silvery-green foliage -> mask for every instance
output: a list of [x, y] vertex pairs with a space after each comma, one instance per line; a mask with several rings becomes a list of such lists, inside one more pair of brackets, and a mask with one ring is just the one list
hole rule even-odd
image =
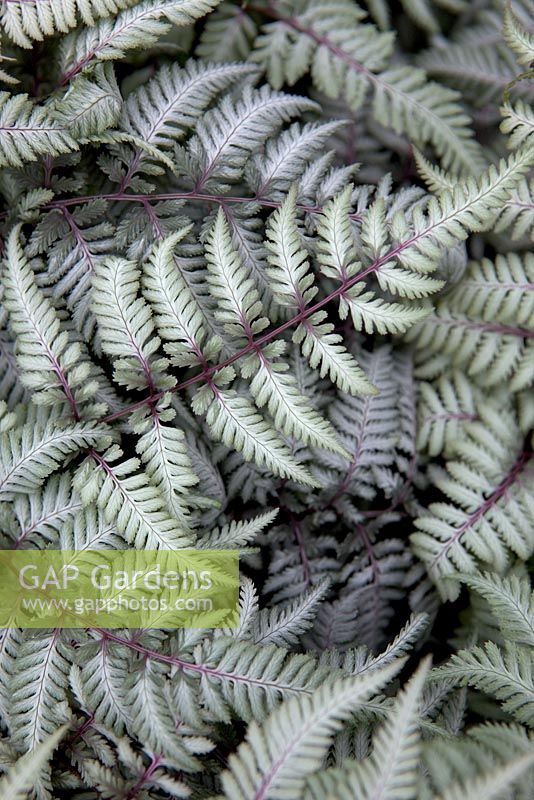
[[65, 732], [64, 727], [57, 730], [34, 748], [19, 758], [17, 762], [12, 766], [7, 775], [0, 780], [0, 790], [4, 796], [17, 800], [24, 800], [35, 785], [39, 778], [39, 774], [47, 764]]
[[318, 89], [331, 97], [343, 97], [351, 109], [357, 110], [364, 102], [368, 92], [373, 92], [372, 113], [379, 123], [409, 137], [415, 143], [431, 143], [442, 158], [445, 166], [454, 170], [471, 172], [483, 163], [482, 154], [469, 129], [469, 119], [462, 109], [459, 95], [438, 84], [429, 83], [423, 71], [408, 65], [395, 66], [391, 63], [394, 50], [394, 38], [391, 32], [381, 32], [365, 21], [365, 13], [352, 2], [305, 2], [289, 0], [277, 4], [270, 15], [274, 21], [265, 23], [254, 45], [253, 58], [266, 69], [269, 80], [276, 87], [286, 82], [292, 84], [309, 70]]
[[4, 0], [1, 11], [0, 174], [2, 253], [0, 272], [0, 544], [5, 549], [237, 549], [242, 554], [238, 628], [165, 630], [3, 630], [0, 642], [0, 792], [5, 798], [144, 800], [176, 798], [247, 800], [530, 798], [533, 772], [534, 640], [530, 578], [534, 548], [533, 440], [534, 327], [533, 184], [534, 149], [532, 0], [468, 4], [465, 0], [278, 0], [265, 4], [204, 0]]
[[437, 675], [449, 677], [466, 685], [473, 686], [499, 701], [510, 715], [530, 728], [534, 727], [534, 705], [532, 696], [534, 664], [532, 656], [533, 620], [533, 597], [529, 581], [518, 577], [502, 578], [497, 574], [484, 573], [474, 577], [462, 576], [471, 589], [482, 595], [489, 605], [503, 637], [503, 643], [499, 645], [490, 641], [461, 650], [451, 658], [449, 662], [436, 671]]
[[462, 440], [458, 442], [444, 470], [436, 470], [435, 485], [449, 502], [433, 502], [415, 521], [417, 531], [411, 536], [415, 552], [424, 560], [431, 575], [444, 595], [453, 598], [459, 593], [457, 583], [451, 579], [455, 572], [471, 573], [484, 564], [490, 564], [499, 571], [504, 571], [513, 553], [526, 562], [534, 551], [534, 510], [530, 493], [532, 482], [532, 453], [524, 449], [524, 439], [515, 417], [510, 411], [481, 405], [476, 419], [465, 424]]

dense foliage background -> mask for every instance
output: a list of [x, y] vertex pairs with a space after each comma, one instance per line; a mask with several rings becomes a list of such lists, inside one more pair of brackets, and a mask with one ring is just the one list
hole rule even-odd
[[1, 9], [0, 190], [3, 199], [0, 334], [0, 531], [2, 549], [239, 549], [242, 557], [240, 628], [167, 630], [4, 630], [0, 645], [0, 794], [4, 798], [145, 800], [172, 797], [284, 800], [534, 797], [534, 605], [530, 579], [534, 546], [534, 399], [533, 111], [534, 11], [532, 0], [368, 0], [275, 0], [259, 4], [187, 0], [3, 0]]

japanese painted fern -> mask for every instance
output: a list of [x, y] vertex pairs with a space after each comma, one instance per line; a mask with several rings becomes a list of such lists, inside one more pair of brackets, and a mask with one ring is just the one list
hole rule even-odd
[[3, 550], [240, 550], [240, 620], [237, 629], [4, 629], [0, 643], [0, 796], [8, 798], [302, 800], [531, 798], [534, 770], [534, 608], [530, 584], [534, 550], [534, 256], [533, 1], [404, 0], [273, 0], [267, 3], [195, 0], [4, 0], [1, 11], [0, 175], [2, 252], [0, 279], [0, 537]]

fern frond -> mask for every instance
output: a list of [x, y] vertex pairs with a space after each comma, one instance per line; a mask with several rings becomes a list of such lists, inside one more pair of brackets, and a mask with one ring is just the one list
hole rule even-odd
[[[121, 740], [116, 748], [109, 748], [108, 739], [100, 739], [98, 743], [103, 747], [107, 746], [111, 751], [109, 759], [100, 761], [95, 758], [85, 761], [84, 778], [86, 783], [102, 794], [126, 794], [132, 791], [136, 784], [150, 784], [150, 790], [164, 793], [169, 797], [183, 799], [190, 795], [190, 789], [185, 781], [176, 779], [169, 768], [162, 766], [156, 766], [154, 759], [147, 763], [147, 758], [139, 755], [126, 739]], [[104, 766], [113, 759], [117, 759], [113, 766]], [[150, 776], [147, 780], [146, 773], [151, 768]], [[93, 747], [91, 752], [98, 751], [98, 747]]]
[[428, 82], [423, 71], [410, 66], [387, 67], [392, 51], [391, 33], [380, 33], [371, 25], [361, 23], [362, 11], [348, 2], [319, 4], [308, 2], [302, 4], [289, 4], [288, 9], [269, 13], [276, 21], [265, 24], [251, 56], [266, 69], [269, 80], [276, 89], [286, 82], [291, 86], [310, 69], [313, 81], [321, 91], [330, 97], [343, 97], [353, 110], [359, 110], [370, 88], [374, 94], [372, 109], [377, 121], [401, 134], [407, 134], [414, 143], [420, 146], [428, 142], [434, 146], [445, 168], [456, 171], [475, 172], [483, 166], [481, 150], [473, 140], [468, 118], [459, 103], [459, 94], [436, 83]]
[[415, 644], [420, 638], [424, 630], [428, 628], [429, 620], [427, 614], [414, 614], [399, 632], [382, 653], [375, 655], [369, 652], [362, 663], [354, 671], [359, 674], [365, 671], [383, 667], [395, 660], [408, 654]]
[[305, 593], [302, 597], [285, 604], [263, 609], [254, 616], [251, 625], [251, 637], [255, 644], [273, 644], [286, 647], [296, 644], [300, 635], [312, 626], [317, 608], [327, 593], [329, 586], [328, 581], [324, 581]]
[[296, 698], [285, 703], [268, 718], [262, 727], [255, 722], [250, 723], [245, 741], [229, 761], [230, 770], [221, 776], [226, 797], [236, 800], [266, 797], [281, 798], [298, 796], [302, 791], [307, 777], [317, 769], [328, 747], [332, 735], [350, 714], [397, 671], [397, 667], [390, 666], [367, 677], [345, 678], [335, 683], [328, 682], [309, 698]]
[[421, 747], [418, 708], [424, 683], [429, 666], [428, 661], [423, 663], [397, 698], [394, 706], [388, 714], [386, 721], [374, 737], [372, 756], [358, 764], [354, 763], [337, 772], [320, 772], [310, 780], [308, 798], [315, 798], [335, 796], [341, 800], [355, 796], [367, 800], [400, 800], [414, 797], [417, 790], [419, 757]]
[[430, 191], [434, 193], [437, 193], [443, 190], [453, 190], [455, 183], [454, 178], [425, 158], [423, 154], [414, 147], [414, 156], [418, 171]]
[[[319, 236], [318, 259], [322, 272], [329, 277], [345, 280], [355, 274], [362, 266], [357, 260], [355, 244], [350, 217], [352, 188], [350, 184], [341, 194], [329, 201], [323, 209], [317, 228], [317, 232]], [[379, 258], [383, 253], [370, 254], [372, 258]], [[367, 213], [366, 220], [370, 220], [371, 211]], [[365, 233], [362, 225], [362, 238], [365, 239]]]
[[20, 374], [15, 355], [14, 348], [13, 334], [7, 329], [8, 317], [7, 310], [3, 309], [0, 312], [0, 391], [8, 407], [12, 408], [14, 405], [28, 401], [27, 391], [20, 380]]
[[117, 382], [129, 389], [135, 388], [139, 389], [149, 387], [152, 392], [158, 387], [169, 388], [176, 382], [164, 374], [168, 364], [168, 359], [155, 356], [161, 342], [155, 334], [150, 308], [143, 298], [138, 297], [141, 274], [141, 270], [132, 262], [119, 258], [110, 258], [96, 265], [93, 280], [93, 311], [96, 316], [99, 334], [104, 351], [114, 358], [114, 377]]
[[399, 387], [396, 381], [397, 369], [390, 347], [384, 346], [375, 349], [372, 354], [362, 353], [361, 358], [365, 371], [376, 390], [371, 395], [360, 397], [340, 396], [332, 403], [329, 416], [338, 432], [344, 448], [350, 455], [349, 459], [321, 454], [321, 464], [328, 470], [327, 474], [320, 472], [322, 480], [336, 499], [341, 497], [344, 490], [350, 489], [351, 494], [369, 498], [374, 496], [376, 471], [394, 463], [395, 455], [395, 446], [398, 440], [398, 409]]
[[80, 74], [70, 86], [65, 95], [57, 104], [54, 117], [66, 127], [71, 135], [79, 141], [86, 141], [93, 138], [98, 139], [99, 135], [116, 125], [120, 116], [122, 104], [122, 99], [112, 66], [108, 64], [99, 64], [89, 78]]
[[246, 461], [253, 461], [261, 466], [265, 466], [272, 472], [286, 478], [312, 486], [316, 485], [308, 470], [296, 461], [291, 452], [268, 423], [258, 412], [246, 397], [231, 389], [220, 388], [213, 382], [212, 385], [199, 390], [193, 401], [193, 409], [198, 413], [206, 413], [206, 419], [211, 435], [216, 439], [240, 453]]
[[509, 198], [504, 205], [502, 212], [495, 227], [496, 232], [501, 232], [505, 230], [510, 230], [510, 234], [513, 240], [519, 239], [529, 233], [534, 240], [534, 180], [529, 180], [526, 178], [518, 182], [515, 188], [511, 193]]
[[104, 258], [113, 247], [114, 226], [106, 218], [109, 205], [103, 200], [95, 200], [72, 210], [66, 207], [48, 211], [34, 228], [27, 247], [27, 252], [29, 256], [46, 254], [48, 263], [46, 272], [43, 277], [48, 285], [53, 286], [54, 298], [65, 298], [68, 307], [72, 312], [76, 328], [86, 334], [92, 334], [94, 330], [94, 318], [90, 311], [91, 298], [90, 294], [92, 277], [96, 263]]
[[267, 85], [256, 91], [245, 85], [238, 101], [234, 102], [227, 96], [222, 99], [218, 106], [210, 111], [198, 122], [195, 134], [189, 142], [188, 148], [194, 160], [193, 166], [196, 189], [206, 190], [217, 187], [219, 191], [235, 182], [240, 178], [248, 157], [261, 146], [266, 139], [293, 116], [304, 111], [316, 109], [316, 104], [307, 99], [272, 91]]
[[66, 727], [61, 727], [32, 750], [21, 757], [9, 771], [7, 775], [0, 779], [0, 791], [1, 795], [12, 800], [26, 800], [30, 791], [35, 785], [36, 779], [42, 772], [65, 733]]
[[507, 5], [504, 11], [504, 16], [503, 35], [506, 42], [516, 55], [518, 63], [529, 65], [534, 61], [534, 35], [529, 32], [515, 15], [512, 10], [511, 5]]
[[[208, 13], [220, 0], [144, 0], [131, 8], [127, 7], [113, 18], [100, 20], [94, 26], [73, 32], [63, 39], [60, 50], [60, 66], [62, 73], [61, 84], [65, 84], [81, 71], [92, 67], [97, 61], [123, 58], [128, 51], [148, 47], [169, 31], [172, 25], [181, 26], [190, 24], [197, 18]], [[51, 0], [59, 6], [58, 0]], [[116, 0], [106, 0], [106, 2], [116, 2]]]
[[[127, 548], [126, 540], [118, 532], [114, 525], [108, 523], [99, 507], [82, 507], [74, 517], [66, 523], [62, 525], [57, 540], [52, 538], [52, 545], [57, 543], [58, 549], [69, 550], [92, 550], [107, 549], [122, 550]], [[66, 475], [70, 479], [71, 475]]]
[[280, 199], [289, 191], [292, 183], [299, 182], [306, 167], [323, 154], [325, 146], [330, 137], [343, 126], [343, 122], [334, 121], [323, 123], [294, 123], [287, 129], [267, 141], [264, 151], [254, 156], [250, 169], [250, 176], [247, 176], [252, 188], [258, 197]]
[[170, 424], [175, 415], [174, 410], [166, 408], [166, 403], [162, 402], [150, 412], [145, 411], [137, 412], [138, 418], [131, 420], [135, 431], [142, 434], [138, 440], [136, 447], [138, 453], [145, 465], [146, 472], [152, 482], [158, 489], [163, 497], [172, 516], [179, 520], [182, 526], [186, 526], [188, 513], [187, 502], [187, 494], [189, 489], [198, 483], [198, 478], [194, 473], [183, 433], [180, 429]]
[[[350, 307], [355, 325], [359, 331], [363, 326], [370, 333], [375, 327], [380, 333], [401, 331], [425, 313], [422, 309], [404, 307], [398, 304], [391, 304], [375, 296], [374, 292], [368, 291], [361, 295], [366, 285], [363, 281], [354, 282], [360, 273], [364, 277], [367, 273], [357, 259], [355, 243], [350, 220], [350, 189], [342, 193], [324, 208], [322, 220], [317, 229], [320, 237], [319, 255], [322, 271], [328, 276], [351, 286], [340, 294], [340, 316], [344, 320]], [[387, 261], [389, 233], [383, 198], [379, 197], [364, 214], [359, 237], [359, 249], [364, 259], [373, 265], [380, 264], [376, 274], [379, 286], [391, 293], [410, 298], [422, 297], [441, 288], [443, 282], [398, 267], [393, 260]]]
[[[398, 600], [402, 597], [406, 574], [411, 564], [411, 555], [402, 540], [391, 538], [380, 541], [360, 523], [356, 523], [354, 536], [356, 552], [343, 569], [344, 590], [343, 596], [331, 610], [333, 619], [329, 622], [326, 613], [326, 603], [321, 607], [316, 628], [320, 633], [320, 623], [326, 622], [327, 641], [330, 636], [335, 645], [342, 649], [360, 644], [366, 645], [374, 651], [384, 646], [387, 640], [386, 631], [393, 615], [392, 610]], [[334, 505], [347, 523], [359, 516], [352, 503], [340, 494], [334, 501]], [[371, 495], [371, 491], [366, 492], [366, 486], [360, 487], [355, 480], [357, 495]], [[374, 469], [374, 475], [380, 474], [380, 466]], [[382, 473], [387, 479], [387, 470], [382, 468]], [[318, 640], [324, 648], [323, 640], [319, 636]], [[344, 491], [342, 483], [338, 490]], [[380, 478], [374, 477], [379, 482]]]
[[15, 669], [10, 682], [13, 706], [10, 715], [14, 740], [23, 751], [31, 750], [60, 728], [58, 717], [58, 706], [66, 700], [66, 679], [69, 669], [69, 652], [67, 643], [63, 640], [61, 632], [57, 630], [26, 631], [21, 641], [16, 654]]
[[78, 418], [78, 405], [91, 398], [99, 386], [92, 378], [89, 361], [79, 343], [70, 341], [68, 333], [61, 329], [60, 319], [50, 300], [37, 285], [36, 278], [24, 253], [20, 240], [20, 226], [11, 231], [7, 244], [4, 278], [5, 294], [5, 305], [10, 315], [11, 326], [16, 335], [16, 352], [21, 371], [21, 380], [33, 393], [34, 402], [50, 405], [62, 401], [68, 403], [74, 416]]
[[472, 173], [483, 167], [483, 159], [479, 146], [473, 141], [469, 126], [471, 121], [460, 106], [458, 93], [433, 82], [427, 82], [425, 72], [409, 67], [395, 67], [381, 73], [378, 79], [373, 80], [375, 91], [373, 110], [378, 122], [393, 129], [398, 133], [406, 133], [418, 146], [430, 141], [441, 159], [444, 169]]
[[242, 368], [244, 378], [253, 375], [250, 385], [250, 390], [259, 409], [266, 406], [275, 423], [276, 428], [288, 436], [293, 436], [304, 443], [345, 455], [346, 452], [337, 439], [336, 432], [329, 422], [316, 411], [299, 391], [294, 378], [289, 372], [289, 364], [269, 361], [263, 351], [256, 356], [250, 357]]
[[[288, 372], [288, 364], [270, 361], [267, 348], [248, 357], [242, 364], [241, 373], [246, 378], [253, 376], [250, 385], [250, 390], [259, 408], [267, 406], [277, 428], [288, 436], [295, 436], [306, 443], [343, 453], [332, 428], [317, 412], [299, 392], [294, 379]], [[223, 212], [219, 211], [215, 224], [208, 237], [206, 255], [208, 263], [208, 282], [212, 293], [218, 304], [216, 315], [241, 346], [266, 327], [268, 320], [264, 317], [259, 317], [263, 310], [257, 291], [232, 247], [229, 230]]]
[[240, 8], [228, 2], [223, 2], [210, 14], [203, 29], [199, 44], [196, 49], [196, 54], [202, 58], [211, 59], [217, 62], [229, 62], [235, 60], [245, 60], [251, 48], [251, 44], [257, 30], [254, 21]]
[[483, 647], [476, 646], [470, 650], [461, 650], [451, 658], [449, 662], [438, 670], [438, 675], [453, 678], [465, 685], [471, 685], [501, 701], [503, 710], [515, 717], [519, 721], [534, 727], [534, 658], [532, 650], [508, 643], [502, 650], [494, 642], [486, 642]]
[[341, 319], [345, 319], [349, 310], [351, 315], [355, 329], [359, 331], [364, 330], [368, 333], [377, 332], [381, 334], [391, 333], [400, 334], [411, 328], [417, 322], [428, 315], [428, 310], [423, 307], [412, 307], [404, 306], [398, 303], [390, 303], [375, 296], [374, 292], [370, 291], [364, 292], [365, 283], [361, 282], [345, 292], [340, 310]]
[[[494, 222], [504, 202], [508, 200], [509, 194], [523, 174], [528, 170], [534, 157], [533, 149], [525, 148], [512, 155], [507, 161], [501, 161], [498, 167], [492, 165], [480, 179], [470, 177], [450, 191], [442, 191], [438, 197], [431, 197], [425, 214], [416, 206], [413, 211], [414, 244], [404, 249], [398, 260], [408, 268], [424, 273], [428, 271], [428, 259], [436, 261], [439, 257], [437, 248], [448, 247], [454, 243], [465, 239], [468, 231], [479, 231], [488, 229]], [[406, 229], [406, 222], [397, 214], [391, 224], [395, 237], [403, 236]]]
[[[283, 699], [309, 696], [318, 685], [328, 677], [342, 676], [341, 672], [332, 673], [319, 666], [316, 659], [309, 655], [292, 655], [287, 650], [271, 645], [261, 646], [224, 636], [208, 637], [198, 632], [185, 635], [190, 641], [177, 640], [180, 656], [170, 656], [160, 651], [158, 638], [145, 635], [141, 642], [108, 633], [99, 645], [105, 644], [104, 660], [113, 652], [116, 656], [127, 656], [129, 661], [135, 652], [144, 653], [157, 663], [180, 667], [168, 688], [169, 705], [182, 720], [195, 720], [195, 726], [202, 726], [202, 719], [230, 722], [234, 713], [246, 721], [264, 719]], [[133, 692], [134, 677], [118, 671], [119, 659], [114, 679], [117, 683], [116, 691], [120, 694], [126, 685]], [[85, 651], [94, 655], [94, 645], [90, 644], [79, 650], [81, 660]], [[143, 679], [142, 672], [136, 670], [136, 679]], [[101, 680], [105, 679], [100, 666]]]
[[14, 526], [10, 526], [10, 530], [5, 531], [10, 537], [17, 548], [31, 547], [40, 548], [44, 542], [57, 542], [60, 532], [70, 527], [73, 519], [80, 511], [82, 507], [80, 500], [72, 490], [71, 485], [71, 475], [67, 472], [56, 476], [52, 476], [44, 485], [41, 492], [34, 492], [27, 494], [17, 494], [11, 506], [18, 525], [18, 531]]
[[[517, 76], [517, 64], [503, 38], [501, 14], [488, 9], [481, 9], [482, 13], [477, 14], [470, 25], [458, 27], [458, 32], [448, 42], [445, 48], [438, 39], [430, 49], [420, 55], [419, 62], [431, 76], [462, 92], [463, 96], [477, 109], [488, 103], [499, 103], [504, 93]], [[514, 93], [528, 100], [532, 99], [531, 89], [526, 82], [515, 85]], [[530, 10], [522, 17], [527, 26], [530, 16]], [[519, 10], [517, 3], [514, 9]]]
[[454, 369], [464, 369], [467, 374], [483, 385], [493, 385], [506, 378], [511, 379], [511, 386], [516, 390], [528, 386], [534, 379], [534, 365], [532, 361], [532, 341], [534, 325], [533, 262], [528, 253], [523, 257], [512, 253], [508, 256], [498, 256], [494, 264], [487, 259], [479, 263], [472, 263], [462, 284], [437, 303], [436, 309], [423, 324], [408, 333], [408, 339], [414, 339], [424, 358], [438, 351], [447, 358]]
[[525, 646], [534, 646], [534, 596], [529, 581], [513, 575], [502, 577], [497, 574], [485, 573], [479, 575], [465, 576], [465, 583], [484, 598], [488, 603], [501, 629], [506, 635], [507, 640]]
[[269, 219], [266, 230], [267, 239], [266, 245], [270, 253], [268, 257], [269, 266], [267, 272], [270, 281], [270, 285], [277, 302], [284, 306], [294, 307], [301, 309], [310, 302], [317, 293], [307, 256], [302, 248], [298, 229], [295, 221], [296, 215], [296, 187], [292, 187], [280, 209], [274, 212]]
[[418, 705], [429, 665], [427, 660], [420, 667], [397, 699], [395, 705], [385, 724], [378, 732], [374, 740], [373, 753], [367, 764], [362, 768], [360, 782], [364, 790], [364, 796], [370, 798], [408, 798], [414, 793], [420, 749]]
[[208, 283], [210, 292], [217, 303], [216, 318], [223, 324], [226, 331], [232, 335], [238, 345], [242, 346], [254, 335], [259, 333], [269, 325], [269, 320], [264, 316], [260, 316], [263, 310], [254, 281], [248, 274], [232, 244], [230, 230], [223, 211], [219, 209], [215, 222], [208, 235], [206, 243], [206, 258], [208, 266]]
[[266, 275], [266, 264], [267, 252], [263, 242], [263, 226], [262, 221], [251, 213], [256, 204], [243, 204], [242, 206], [226, 207], [225, 215], [230, 228], [233, 247], [239, 254], [241, 260], [253, 277], [261, 300], [266, 310], [271, 314], [274, 310], [273, 296]]
[[506, 765], [492, 771], [482, 777], [460, 782], [450, 787], [440, 796], [438, 800], [477, 800], [482, 796], [489, 799], [499, 797], [503, 791], [507, 791], [514, 782], [533, 766], [534, 760], [534, 754], [531, 752], [512, 760]]
[[93, 26], [97, 19], [113, 15], [119, 10], [135, 4], [136, 0], [75, 0], [71, 3], [66, 4], [57, 0], [9, 0], [3, 7], [0, 19], [2, 25], [10, 37], [20, 46], [28, 48], [32, 47], [32, 40], [42, 41], [46, 37], [58, 32], [65, 33], [70, 29], [76, 27], [80, 18], [85, 25]]
[[128, 670], [128, 660], [125, 654], [111, 647], [88, 646], [83, 649], [83, 662], [80, 666], [73, 664], [70, 671], [70, 684], [77, 697], [81, 700], [85, 696], [91, 698], [94, 705], [95, 719], [102, 724], [114, 729], [118, 735], [122, 735], [128, 715], [124, 704], [124, 677]]
[[166, 342], [165, 348], [171, 357], [171, 362], [183, 367], [198, 363], [203, 364], [211, 356], [216, 356], [220, 348], [220, 340], [213, 338], [207, 339], [205, 321], [202, 313], [190, 289], [185, 282], [173, 258], [174, 246], [187, 234], [187, 229], [182, 229], [155, 245], [152, 252], [144, 265], [143, 294], [154, 311], [156, 327], [162, 339]]
[[191, 545], [191, 539], [180, 527], [179, 523], [171, 517], [166, 508], [164, 499], [149, 481], [145, 473], [138, 471], [139, 463], [138, 459], [132, 458], [117, 464], [112, 463], [123, 453], [114, 447], [111, 452], [105, 453], [103, 457], [94, 452], [78, 471], [74, 481], [83, 503], [87, 505], [95, 502], [102, 510], [106, 519], [116, 526], [118, 532], [137, 549], [179, 549]]
[[501, 131], [509, 136], [508, 146], [512, 149], [534, 142], [534, 109], [519, 99], [514, 106], [507, 104], [500, 110], [504, 118], [500, 127]]
[[164, 679], [167, 667], [161, 663], [149, 661], [130, 673], [123, 689], [122, 702], [128, 710], [127, 726], [132, 735], [143, 741], [147, 742], [147, 746], [155, 752], [165, 754], [177, 769], [197, 772], [201, 764], [187, 749], [177, 728], [177, 722], [170, 706], [170, 693]]
[[320, 311], [312, 315], [297, 328], [293, 336], [293, 341], [300, 345], [304, 356], [309, 362], [312, 369], [318, 368], [322, 378], [328, 375], [331, 381], [336, 384], [341, 391], [354, 395], [372, 395], [377, 393], [377, 389], [370, 381], [355, 359], [341, 343], [343, 339], [340, 335], [334, 332], [334, 324], [324, 321], [327, 317], [326, 312]]
[[278, 509], [274, 509], [251, 519], [238, 522], [233, 521], [228, 524], [205, 533], [199, 537], [198, 544], [201, 549], [211, 549], [242, 548], [255, 539], [257, 535], [267, 527], [276, 517], [278, 513]]
[[420, 393], [418, 408], [419, 425], [417, 442], [418, 448], [434, 456], [442, 454], [446, 457], [453, 455], [456, 444], [462, 437], [465, 424], [477, 418], [477, 404], [482, 398], [482, 392], [461, 371], [457, 370], [449, 375], [443, 375], [436, 381], [432, 383], [421, 381], [419, 385]]
[[140, 172], [159, 174], [151, 154], [161, 160], [198, 120], [214, 97], [237, 81], [245, 79], [253, 73], [252, 67], [242, 64], [231, 64], [225, 65], [196, 62], [190, 59], [183, 68], [176, 64], [162, 66], [152, 78], [129, 95], [123, 107], [120, 123], [120, 129], [143, 143], [141, 148], [135, 150], [126, 163], [121, 182], [121, 191], [131, 185], [135, 188], [135, 175]]
[[522, 255], [512, 253], [506, 256], [498, 255], [493, 263], [488, 258], [471, 264], [461, 286], [448, 295], [450, 303], [456, 313], [477, 317], [487, 322], [491, 321], [516, 324], [527, 329], [534, 327], [534, 255], [529, 253]]
[[426, 564], [430, 574], [444, 596], [455, 599], [459, 590], [457, 582], [449, 579], [457, 572], [473, 574], [479, 561], [490, 565], [498, 572], [506, 566], [510, 550], [528, 559], [534, 548], [532, 533], [532, 503], [527, 483], [532, 467], [531, 452], [522, 450], [522, 438], [513, 415], [482, 404], [479, 410], [480, 421], [468, 422], [464, 429], [464, 440], [456, 445], [454, 459], [448, 462], [446, 474], [434, 481], [450, 501], [431, 503], [427, 512], [416, 520], [417, 533], [412, 534], [412, 543], [416, 553]]
[[0, 92], [0, 166], [21, 167], [24, 163], [36, 161], [44, 155], [57, 155], [78, 150], [78, 143], [68, 128], [55, 120], [46, 107], [34, 105], [26, 93], [11, 96], [8, 92]]
[[[470, 727], [465, 736], [450, 738], [439, 737], [425, 743], [423, 753], [424, 765], [430, 776], [430, 785], [425, 795], [443, 797], [450, 789], [455, 799], [468, 793], [470, 800], [475, 800], [479, 796], [477, 783], [487, 781], [488, 785], [484, 785], [482, 791], [491, 792], [495, 786], [498, 793], [502, 792], [502, 783], [510, 779], [507, 768], [511, 761], [514, 769], [516, 759], [521, 759], [532, 754], [532, 738], [522, 725], [492, 722]], [[504, 784], [508, 790], [521, 795], [530, 785], [528, 772], [513, 790], [510, 785]]]
[[40, 487], [48, 476], [53, 472], [71, 456], [94, 446], [106, 446], [110, 441], [110, 432], [104, 425], [95, 423], [75, 423], [60, 425], [53, 419], [48, 423], [40, 423], [30, 422], [2, 435], [0, 439], [0, 492], [9, 496], [13, 493], [28, 493]]

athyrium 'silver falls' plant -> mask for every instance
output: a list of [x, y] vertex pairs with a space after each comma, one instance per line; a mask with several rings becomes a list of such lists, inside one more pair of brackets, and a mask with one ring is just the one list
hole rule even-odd
[[4, 629], [0, 645], [1, 798], [302, 800], [531, 799], [534, 775], [534, 603], [530, 580], [534, 547], [534, 256], [531, 251], [534, 220], [534, 2], [498, 0], [271, 0], [243, 3], [200, 0], [5, 0], [1, 2], [0, 191], [3, 198], [0, 333], [0, 547], [5, 550], [239, 549], [242, 553], [239, 628], [170, 630]]

